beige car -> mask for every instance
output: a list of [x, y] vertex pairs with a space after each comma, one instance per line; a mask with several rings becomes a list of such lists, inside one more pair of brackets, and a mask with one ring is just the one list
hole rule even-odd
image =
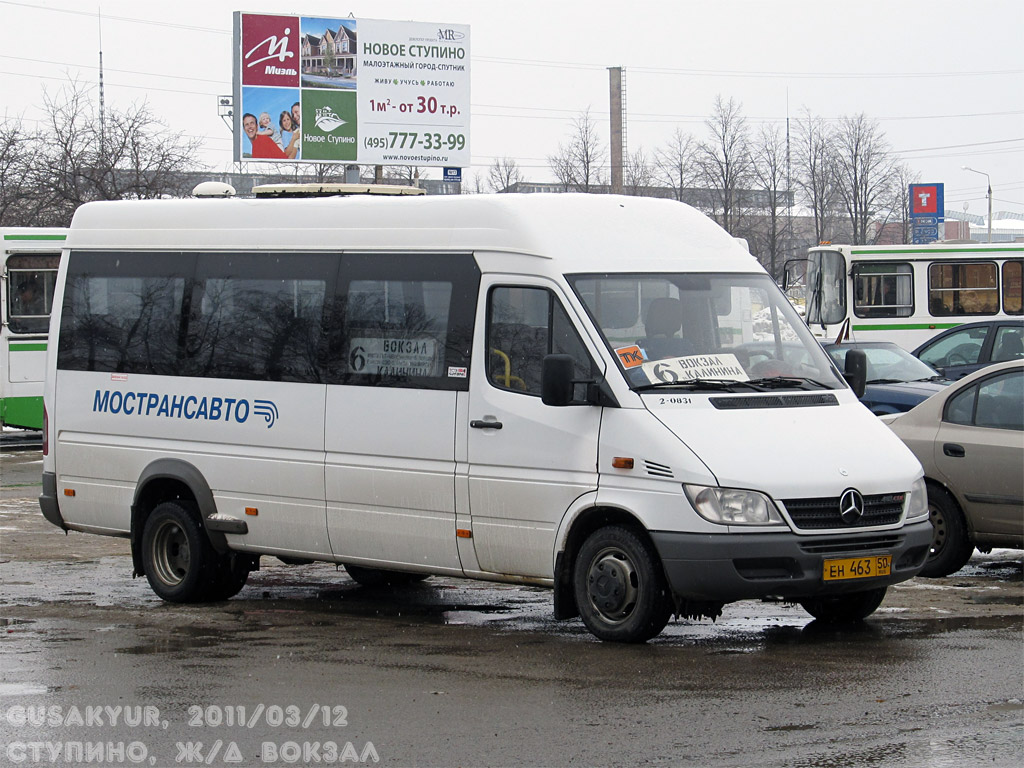
[[895, 418], [882, 417], [918, 458], [924, 468], [934, 535], [931, 553], [920, 575], [935, 577], [948, 575], [962, 568], [976, 548], [986, 552], [995, 547], [1024, 549], [1024, 361], [1018, 360], [989, 366], [964, 378]]

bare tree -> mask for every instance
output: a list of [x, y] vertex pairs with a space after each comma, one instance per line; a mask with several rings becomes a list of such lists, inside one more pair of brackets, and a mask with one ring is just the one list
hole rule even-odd
[[899, 232], [898, 237], [892, 239], [899, 244], [908, 244], [912, 242], [912, 235], [910, 223], [910, 185], [919, 182], [920, 174], [914, 171], [905, 163], [898, 163], [894, 166], [889, 199], [885, 205], [892, 213], [890, 218], [899, 224]]
[[835, 135], [835, 145], [840, 197], [852, 230], [852, 245], [867, 244], [871, 238], [869, 228], [878, 215], [885, 214], [884, 225], [892, 211], [881, 211], [885, 200], [891, 193], [896, 164], [886, 140], [877, 122], [869, 119], [862, 113], [855, 116], [842, 118]]
[[190, 188], [193, 180], [187, 174], [202, 167], [196, 158], [201, 142], [171, 131], [152, 114], [145, 103], [124, 110], [110, 109], [102, 122], [85, 88], [72, 81], [53, 97], [44, 94], [45, 127], [33, 136], [38, 153], [34, 159], [29, 181], [42, 195], [35, 224], [67, 225], [78, 205], [95, 200], [138, 199], [185, 194]]
[[23, 122], [19, 119], [6, 119], [0, 125], [0, 226], [18, 226], [34, 224], [39, 203], [38, 191], [30, 182], [32, 171], [36, 164], [37, 144], [34, 135], [26, 131]]
[[590, 112], [588, 108], [574, 119], [572, 131], [568, 142], [560, 145], [557, 153], [548, 157], [549, 165], [556, 178], [565, 191], [591, 192], [594, 187], [602, 183], [601, 171], [605, 156], [605, 151], [598, 135], [597, 126], [590, 116]]
[[515, 184], [523, 181], [524, 177], [515, 159], [508, 157], [496, 158], [488, 170], [488, 185], [493, 192], [505, 192]]
[[776, 125], [763, 124], [752, 147], [752, 177], [759, 200], [760, 224], [752, 234], [755, 240], [755, 251], [774, 279], [779, 277], [779, 266], [785, 258], [785, 241], [788, 231], [786, 212], [788, 201], [786, 155], [787, 151], [786, 140]]
[[698, 173], [695, 156], [697, 147], [694, 137], [678, 128], [664, 148], [655, 150], [655, 173], [657, 181], [671, 188], [676, 199], [680, 201], [684, 200], [685, 190], [695, 185]]
[[837, 163], [833, 145], [833, 133], [822, 120], [808, 113], [797, 120], [796, 131], [796, 184], [806, 205], [812, 210], [814, 222], [814, 244], [833, 239], [833, 228], [839, 202]]
[[642, 148], [638, 148], [626, 158], [623, 183], [623, 192], [627, 195], [639, 196], [644, 194], [646, 190], [654, 184], [655, 178], [655, 169]]
[[732, 99], [725, 103], [719, 95], [716, 100], [713, 113], [706, 123], [712, 138], [700, 144], [697, 153], [697, 162], [702, 182], [707, 189], [709, 213], [722, 227], [732, 234], [739, 236], [744, 205], [749, 202], [743, 199], [744, 191], [750, 180], [751, 160], [747, 127], [739, 104]]

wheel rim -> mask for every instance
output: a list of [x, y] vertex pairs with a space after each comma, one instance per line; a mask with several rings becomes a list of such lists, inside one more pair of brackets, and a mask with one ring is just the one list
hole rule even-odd
[[941, 551], [945, 544], [947, 536], [946, 523], [943, 513], [936, 505], [929, 504], [930, 521], [933, 527], [933, 535], [930, 550], [930, 557], [935, 558]]
[[635, 565], [625, 552], [616, 547], [609, 547], [598, 552], [591, 561], [587, 576], [588, 580], [588, 594], [591, 605], [602, 618], [609, 623], [616, 624], [626, 620], [632, 613], [636, 606], [639, 593], [639, 576]]
[[173, 587], [179, 585], [187, 575], [190, 565], [191, 556], [189, 544], [184, 530], [175, 522], [169, 520], [162, 523], [154, 535], [151, 554], [155, 575], [159, 580], [168, 586]]

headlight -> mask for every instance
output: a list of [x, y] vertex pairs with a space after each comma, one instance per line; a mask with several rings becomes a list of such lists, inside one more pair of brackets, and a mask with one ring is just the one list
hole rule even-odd
[[909, 499], [907, 503], [907, 510], [905, 522], [915, 522], [928, 516], [929, 512], [927, 496], [927, 488], [924, 478], [919, 478], [912, 486]]
[[704, 518], [713, 523], [732, 525], [785, 525], [784, 521], [772, 501], [766, 495], [753, 491], [691, 485], [684, 485], [684, 491], [698, 513]]

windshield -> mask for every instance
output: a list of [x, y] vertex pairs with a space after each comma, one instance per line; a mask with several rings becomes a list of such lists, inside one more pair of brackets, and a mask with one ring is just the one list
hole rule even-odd
[[620, 274], [567, 276], [572, 286], [587, 309], [634, 390], [667, 387], [727, 391], [762, 391], [784, 389], [839, 389], [846, 385], [785, 296], [767, 275], [666, 273], [662, 274]]
[[818, 323], [824, 325], [841, 322], [846, 316], [845, 294], [846, 274], [845, 259], [840, 251], [811, 251], [809, 255], [806, 276], [806, 317], [808, 323]]
[[877, 343], [859, 343], [847, 345], [826, 345], [826, 350], [840, 370], [844, 370], [847, 352], [852, 349], [859, 349], [865, 352], [867, 359], [867, 384], [874, 384], [920, 381], [937, 378], [941, 375], [934, 369], [895, 344], [879, 342]]

